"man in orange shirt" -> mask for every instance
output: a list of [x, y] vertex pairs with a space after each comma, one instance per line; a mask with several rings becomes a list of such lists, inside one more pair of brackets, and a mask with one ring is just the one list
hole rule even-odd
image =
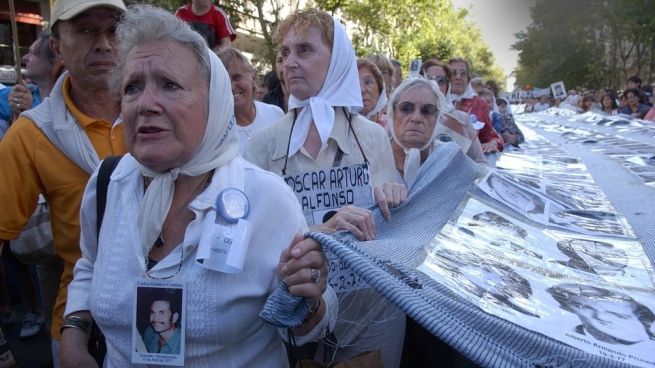
[[119, 123], [120, 103], [109, 91], [107, 83], [110, 69], [118, 62], [115, 50], [115, 27], [120, 15], [126, 8], [122, 0], [57, 0], [53, 6], [51, 18], [51, 46], [55, 54], [63, 63], [67, 70], [57, 81], [49, 97], [37, 107], [24, 113], [10, 128], [0, 144], [0, 203], [4, 204], [0, 216], [0, 244], [17, 237], [35, 209], [39, 194], [43, 194], [50, 207], [51, 222], [56, 252], [65, 265], [53, 313], [52, 333], [54, 365], [58, 367], [58, 344], [67, 294], [67, 287], [72, 278], [75, 263], [81, 255], [79, 243], [79, 212], [82, 195], [89, 177], [99, 164], [100, 160], [110, 155], [122, 155], [125, 151], [122, 135], [122, 127]]

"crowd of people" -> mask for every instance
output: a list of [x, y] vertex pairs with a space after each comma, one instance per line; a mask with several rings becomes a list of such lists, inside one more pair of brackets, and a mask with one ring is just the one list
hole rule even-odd
[[626, 80], [625, 88], [618, 93], [612, 89], [606, 88], [595, 90], [586, 90], [580, 93], [574, 89], [568, 91], [565, 98], [555, 97], [548, 95], [543, 95], [537, 98], [527, 98], [525, 102], [525, 112], [540, 112], [553, 107], [566, 108], [580, 113], [593, 112], [609, 115], [625, 115], [632, 118], [655, 121], [655, 109], [653, 91], [651, 86], [647, 84], [642, 85], [642, 81], [639, 76], [633, 75]]
[[[26, 57], [28, 83], [0, 90], [0, 157], [0, 204], [0, 249], [4, 261], [11, 257], [11, 242], [21, 234], [42, 195], [49, 208], [56, 257], [38, 266], [41, 307], [32, 302], [35, 291], [22, 287], [31, 310], [25, 327], [50, 328], [54, 367], [93, 366], [104, 360], [106, 366], [124, 367], [132, 363], [162, 363], [162, 356], [175, 364], [209, 366], [218, 361], [224, 366], [286, 366], [302, 356], [327, 364], [374, 352], [383, 367], [401, 366], [406, 316], [366, 284], [339, 291], [329, 282], [329, 266], [335, 259], [304, 233], [310, 230], [329, 234], [345, 229], [361, 241], [376, 239], [376, 225], [371, 206], [378, 205], [386, 221], [393, 221], [393, 209], [405, 202], [422, 165], [438, 145], [451, 144], [480, 165], [486, 165], [488, 154], [516, 148], [525, 140], [495, 82], [473, 78], [469, 61], [461, 57], [423, 62], [418, 76], [403, 78], [400, 63], [378, 54], [358, 59], [342, 24], [328, 13], [313, 9], [296, 11], [278, 24], [274, 39], [277, 52], [275, 68], [261, 80], [245, 55], [231, 44], [237, 37], [224, 12], [207, 0], [193, 0], [173, 13], [146, 5], [125, 6], [122, 0], [55, 0], [52, 11], [50, 32], [39, 37]], [[360, 190], [345, 202], [319, 213], [302, 201], [312, 190], [303, 178], [293, 191], [286, 185], [304, 177], [320, 177], [334, 171], [360, 173]], [[5, 270], [0, 263], [1, 322], [12, 323], [17, 319], [9, 301]], [[106, 355], [89, 349], [99, 330], [105, 338]], [[638, 88], [625, 91], [628, 109], [641, 95]], [[259, 315], [269, 307], [276, 323], [267, 323]], [[139, 286], [155, 290], [141, 301]], [[313, 341], [311, 350], [294, 348]], [[597, 99], [604, 106], [610, 92]], [[23, 272], [28, 267], [13, 260]], [[634, 113], [645, 111], [638, 104]]]

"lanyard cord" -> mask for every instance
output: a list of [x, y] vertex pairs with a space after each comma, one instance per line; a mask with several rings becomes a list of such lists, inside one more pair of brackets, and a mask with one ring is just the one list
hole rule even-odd
[[363, 157], [365, 163], [367, 164], [369, 163], [367, 158], [364, 152], [352, 125], [352, 115], [348, 112], [347, 111], [345, 107], [341, 107], [344, 113], [349, 124], [349, 127], [355, 138], [356, 142]]
[[289, 151], [291, 138], [292, 134], [297, 118], [297, 108], [292, 111], [294, 112], [294, 116], [291, 128], [289, 135], [284, 165], [282, 169], [282, 176], [286, 176], [286, 172], [288, 161]]
[[[349, 128], [353, 135], [355, 139], [359, 149], [363, 157], [365, 163], [368, 164], [369, 162], [356, 134], [352, 125], [352, 115], [347, 111], [345, 107], [341, 107], [344, 113], [348, 122]], [[287, 152], [285, 156], [285, 161], [282, 170], [282, 176], [286, 176], [286, 172], [288, 163], [290, 143], [292, 134], [297, 118], [297, 109], [294, 109], [294, 116], [288, 140], [287, 147]], [[341, 157], [339, 155], [340, 148], [338, 148], [337, 157], [339, 158], [339, 162], [341, 161]]]

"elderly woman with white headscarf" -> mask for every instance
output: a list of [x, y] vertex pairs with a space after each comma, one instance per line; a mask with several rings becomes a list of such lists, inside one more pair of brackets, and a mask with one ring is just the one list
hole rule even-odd
[[[99, 220], [96, 215], [98, 172], [92, 176], [85, 192], [81, 212], [81, 245], [83, 257], [76, 264], [74, 279], [70, 286], [61, 346], [62, 366], [95, 366], [86, 348], [92, 317], [105, 335], [107, 344], [106, 366], [123, 367], [135, 363], [238, 367], [287, 367], [288, 361], [283, 341], [288, 332], [263, 321], [260, 314], [268, 296], [283, 282], [291, 295], [306, 298], [309, 307], [300, 324], [292, 330], [298, 343], [321, 338], [335, 321], [336, 299], [331, 287], [326, 286], [327, 267], [318, 243], [303, 238], [298, 232], [306, 231], [306, 223], [291, 191], [278, 177], [253, 166], [238, 156], [239, 144], [234, 125], [232, 96], [229, 76], [218, 58], [189, 26], [164, 10], [147, 6], [136, 6], [127, 11], [117, 31], [120, 64], [116, 67], [114, 87], [120, 93], [126, 143], [130, 153], [122, 158], [111, 175], [107, 189], [104, 216]], [[173, 302], [146, 302], [142, 297], [147, 290], [171, 290], [179, 292], [181, 310], [173, 310]], [[172, 330], [177, 334], [175, 340], [166, 340]]]
[[[397, 206], [405, 199], [406, 191], [394, 169], [392, 153], [384, 129], [358, 115], [363, 105], [359, 85], [358, 73], [354, 51], [342, 25], [326, 13], [314, 9], [294, 13], [278, 26], [277, 42], [283, 59], [283, 77], [291, 95], [289, 101], [289, 112], [275, 125], [259, 131], [254, 134], [244, 155], [246, 159], [265, 169], [283, 176], [289, 184], [294, 180], [293, 175], [336, 167], [365, 164], [370, 175], [372, 196], [354, 199], [354, 205], [342, 206], [328, 216], [314, 219], [327, 221], [312, 221], [324, 231], [348, 230], [361, 240], [372, 240], [375, 236], [375, 226], [371, 212], [367, 208], [377, 202], [386, 219], [390, 218], [390, 208]], [[297, 193], [307, 188], [306, 183], [301, 183], [302, 188], [296, 188]], [[312, 215], [306, 212], [306, 216], [311, 223]]]
[[412, 186], [421, 165], [427, 158], [437, 142], [435, 138], [437, 130], [436, 126], [445, 105], [445, 98], [436, 83], [422, 78], [417, 77], [404, 80], [394, 91], [387, 109], [387, 115], [389, 119], [389, 129], [393, 138], [392, 145], [396, 167], [403, 177], [408, 187]]
[[[391, 148], [384, 128], [357, 114], [362, 108], [362, 102], [355, 53], [343, 26], [326, 12], [308, 8], [292, 14], [279, 24], [276, 39], [283, 59], [284, 79], [290, 93], [289, 112], [275, 125], [259, 131], [251, 138], [245, 158], [265, 169], [283, 176], [288, 184], [292, 186], [309, 222], [317, 230], [329, 233], [339, 230], [347, 230], [360, 240], [371, 240], [375, 238], [376, 226], [370, 207], [377, 202], [385, 218], [390, 218], [390, 209], [405, 200], [406, 190], [395, 168]], [[338, 341], [324, 344], [337, 346], [336, 352], [328, 351], [325, 355], [338, 361], [369, 351], [380, 350], [385, 367], [398, 367], [401, 355], [405, 317], [403, 313], [387, 302], [369, 286], [356, 280], [347, 284], [338, 281], [353, 273], [338, 266], [339, 260], [333, 257], [329, 262], [341, 270], [330, 274], [330, 283], [337, 292], [344, 313], [340, 313], [334, 333]]]
[[379, 124], [386, 128], [386, 121], [385, 117], [386, 107], [388, 100], [385, 83], [382, 74], [374, 63], [365, 59], [358, 59], [357, 62], [362, 99], [363, 103], [363, 107], [360, 113], [370, 120]]

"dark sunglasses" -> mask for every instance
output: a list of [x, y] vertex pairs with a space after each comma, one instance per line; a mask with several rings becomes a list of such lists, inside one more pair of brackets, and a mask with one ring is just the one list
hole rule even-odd
[[[416, 109], [416, 105], [412, 102], [407, 101], [396, 104], [395, 106], [398, 110], [404, 116], [412, 114]], [[419, 110], [422, 115], [427, 118], [435, 117], [438, 112], [438, 107], [432, 104], [426, 104], [421, 106]]]

